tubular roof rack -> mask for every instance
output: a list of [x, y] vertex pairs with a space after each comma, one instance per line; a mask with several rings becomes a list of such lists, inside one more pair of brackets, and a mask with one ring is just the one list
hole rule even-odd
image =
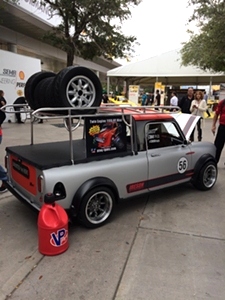
[[[40, 108], [36, 110], [31, 109], [28, 104], [14, 104], [10, 105], [8, 104], [0, 108], [0, 109], [5, 111], [7, 113], [19, 113], [11, 108], [17, 107], [21, 107], [25, 113], [29, 114], [31, 122], [31, 145], [35, 144], [34, 143], [34, 133], [33, 126], [35, 118], [42, 119], [62, 119], [64, 123], [65, 127], [69, 131], [70, 150], [71, 162], [74, 163], [73, 152], [73, 146], [72, 131], [76, 130], [81, 124], [82, 119], [87, 117], [106, 116], [113, 116], [117, 115], [122, 116], [123, 122], [130, 128], [131, 134], [131, 149], [134, 154], [134, 144], [132, 130], [132, 115], [137, 114], [152, 114], [171, 113], [171, 109], [176, 109], [177, 111], [173, 113], [180, 112], [180, 108], [173, 106], [155, 106], [151, 107], [147, 106], [139, 106], [135, 107], [127, 106], [120, 106], [108, 104], [109, 105], [103, 105], [99, 107], [84, 107], [80, 108], [68, 107], [48, 107]], [[129, 121], [124, 117], [129, 115]], [[83, 132], [83, 138], [84, 136], [85, 128]], [[8, 112], [8, 108], [10, 109]]]
[[62, 119], [72, 117], [72, 118], [79, 117], [89, 117], [87, 116], [93, 117], [93, 115], [97, 115], [97, 116], [101, 115], [110, 114], [130, 115], [135, 114], [164, 113], [170, 113], [172, 109], [176, 109], [176, 112], [180, 112], [180, 108], [177, 106], [155, 106], [151, 107], [147, 106], [139, 106], [135, 107], [129, 106], [122, 106], [107, 104], [109, 105], [105, 105], [98, 107], [84, 107], [80, 108], [68, 107], [55, 107], [51, 108], [51, 107], [40, 108], [32, 112], [32, 115], [38, 118], [43, 119], [48, 119], [46, 118], [54, 119], [58, 119], [58, 118]]

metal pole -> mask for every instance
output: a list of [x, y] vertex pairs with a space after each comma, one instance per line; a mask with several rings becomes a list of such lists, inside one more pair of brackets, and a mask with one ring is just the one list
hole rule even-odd
[[109, 97], [110, 87], [110, 77], [107, 77], [107, 94]]
[[211, 99], [212, 93], [212, 77], [210, 77], [209, 89], [209, 93], [208, 97], [210, 97]]

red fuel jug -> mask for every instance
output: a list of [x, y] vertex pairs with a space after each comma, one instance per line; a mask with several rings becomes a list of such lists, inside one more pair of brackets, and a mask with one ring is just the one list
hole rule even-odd
[[56, 255], [62, 253], [67, 250], [69, 245], [68, 242], [68, 216], [65, 210], [59, 205], [55, 201], [55, 196], [51, 193], [47, 193], [44, 198], [44, 204], [41, 209], [38, 216], [38, 244], [39, 252], [42, 254], [51, 256]]

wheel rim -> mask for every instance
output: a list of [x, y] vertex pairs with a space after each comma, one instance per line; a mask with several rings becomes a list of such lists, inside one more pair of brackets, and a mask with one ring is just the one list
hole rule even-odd
[[215, 166], [213, 165], [208, 165], [204, 172], [203, 181], [205, 187], [210, 188], [215, 184], [217, 176], [217, 170]]
[[66, 89], [66, 94], [67, 98], [71, 105], [71, 106], [78, 107], [86, 107], [92, 106], [95, 100], [96, 96], [96, 91], [94, 85], [90, 79], [84, 76], [74, 76], [69, 82]]
[[99, 224], [106, 220], [109, 216], [111, 213], [113, 205], [113, 202], [112, 197], [106, 192], [102, 191], [94, 194], [90, 197], [87, 203], [85, 211], [86, 217], [90, 223], [95, 224]]

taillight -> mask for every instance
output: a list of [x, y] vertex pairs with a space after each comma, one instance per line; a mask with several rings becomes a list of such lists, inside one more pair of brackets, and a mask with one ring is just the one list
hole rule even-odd
[[37, 179], [37, 184], [38, 190], [41, 194], [42, 193], [44, 189], [44, 185], [43, 176], [41, 175], [39, 175]]
[[4, 161], [6, 170], [7, 168], [8, 170], [8, 155], [6, 155]]

